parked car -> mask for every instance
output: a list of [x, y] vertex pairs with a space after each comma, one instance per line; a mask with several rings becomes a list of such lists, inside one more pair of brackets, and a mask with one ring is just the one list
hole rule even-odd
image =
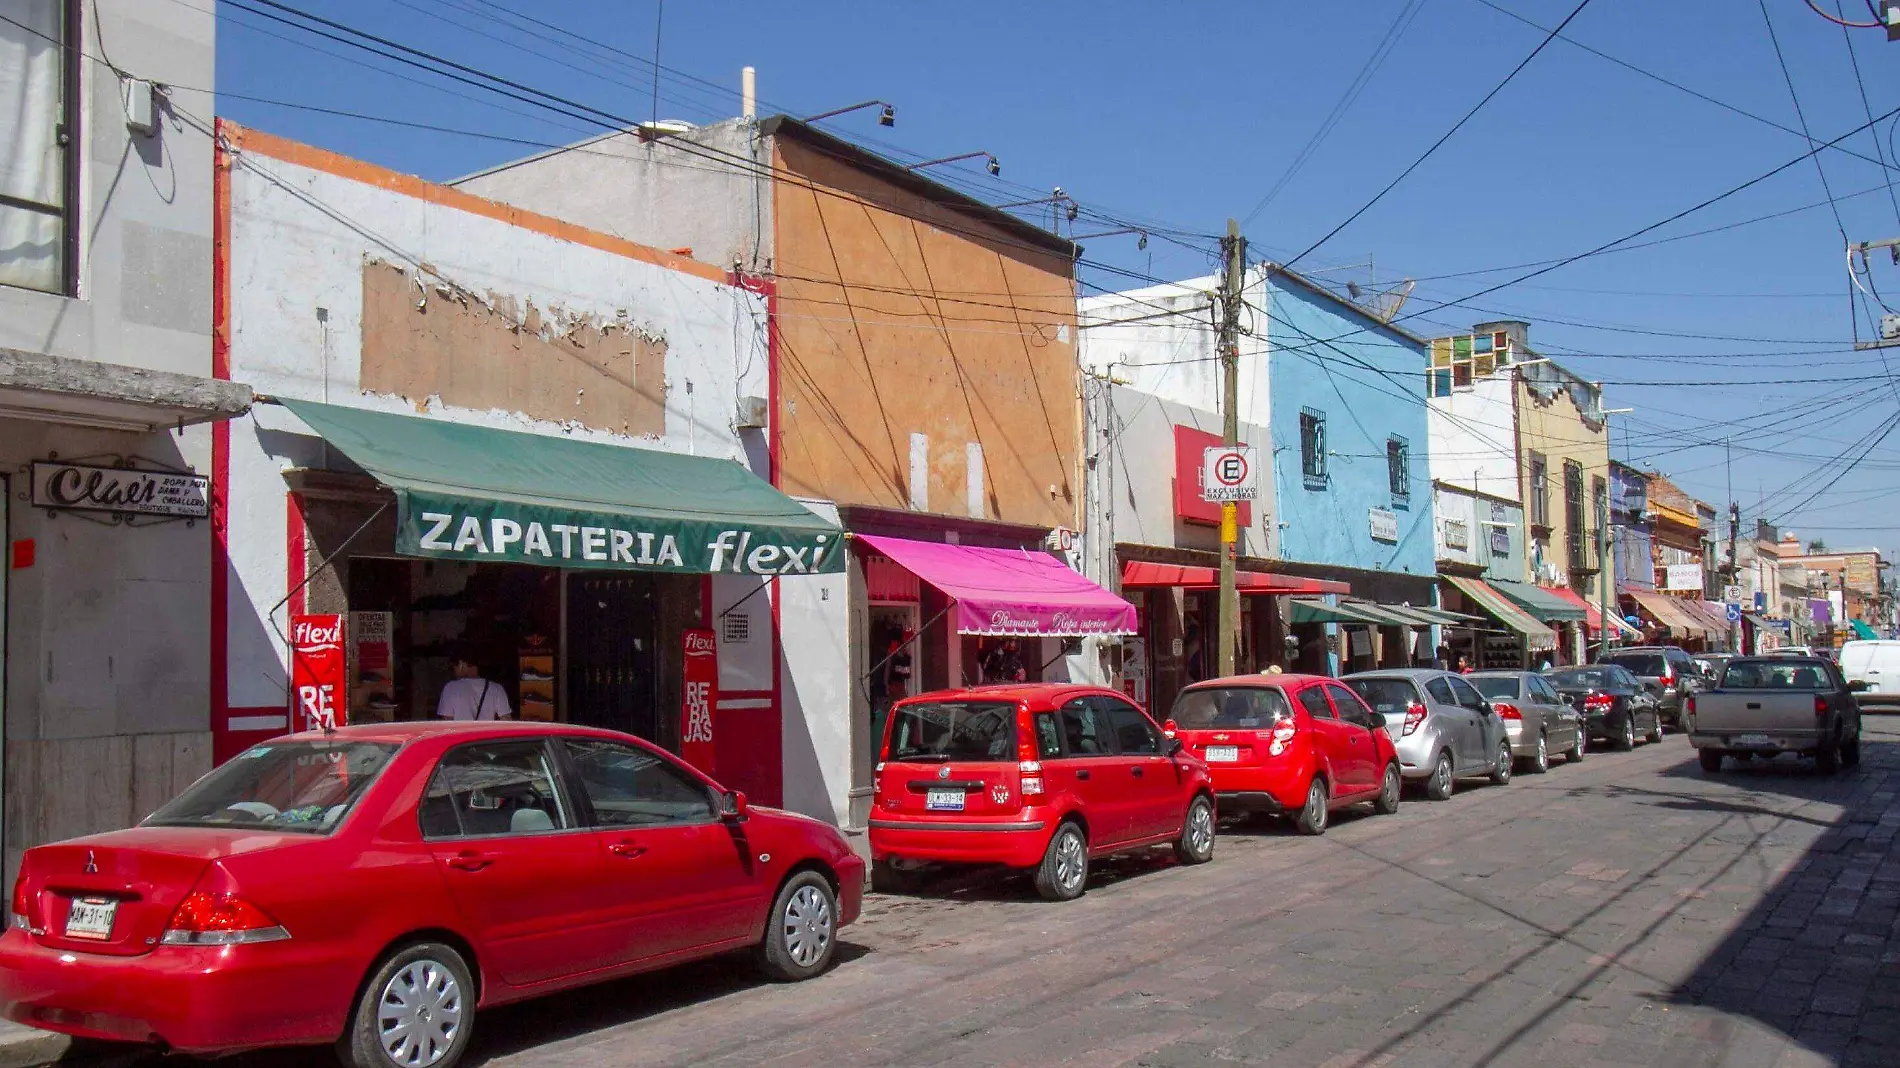
[[1216, 815], [1213, 784], [1205, 764], [1162, 733], [1143, 711], [1114, 690], [1059, 684], [1021, 684], [936, 692], [901, 701], [889, 712], [869, 827], [874, 887], [906, 890], [924, 864], [998, 864], [1033, 872], [1036, 889], [1047, 900], [1069, 900], [1084, 892], [1091, 859], [1168, 844], [1183, 863], [1204, 863], [1213, 857]]
[[1581, 761], [1588, 740], [1581, 713], [1571, 707], [1543, 676], [1529, 671], [1480, 671], [1464, 677], [1491, 703], [1503, 722], [1515, 757], [1537, 773], [1548, 771], [1551, 752], [1563, 753], [1569, 762]]
[[1707, 681], [1690, 654], [1676, 646], [1641, 646], [1617, 649], [1600, 658], [1598, 662], [1623, 668], [1652, 691], [1656, 699], [1658, 713], [1667, 725], [1679, 725], [1683, 696], [1705, 686]]
[[135, 828], [33, 848], [25, 852], [0, 950], [0, 1007], [11, 1020], [73, 1035], [211, 1055], [269, 1046], [333, 1044], [344, 1063], [361, 1068], [452, 1067], [467, 1049], [477, 1010], [750, 946], [767, 976], [788, 980], [815, 977], [834, 960], [838, 930], [858, 916], [864, 866], [837, 829], [806, 817], [755, 806], [645, 741], [610, 732], [556, 724], [435, 722], [360, 726], [280, 738], [253, 747], [202, 778]]
[[1748, 757], [1793, 752], [1814, 757], [1817, 770], [1831, 774], [1841, 765], [1858, 765], [1860, 756], [1861, 717], [1856, 695], [1863, 683], [1849, 683], [1834, 663], [1821, 658], [1760, 657], [1735, 659], [1727, 666], [1716, 689], [1694, 695], [1687, 709], [1687, 729], [1704, 771], [1719, 772], [1724, 756]]
[[1726, 663], [1738, 654], [1724, 652], [1694, 653], [1694, 659], [1707, 687], [1712, 687]]
[[1863, 687], [1855, 691], [1858, 705], [1863, 709], [1877, 706], [1900, 707], [1900, 640], [1856, 640], [1847, 642], [1840, 649], [1839, 669], [1849, 684], [1862, 683]]
[[1179, 694], [1164, 728], [1209, 766], [1220, 812], [1262, 813], [1290, 817], [1301, 834], [1323, 834], [1333, 809], [1369, 801], [1382, 815], [1397, 812], [1401, 786], [1400, 765], [1383, 717], [1378, 716], [1354, 693], [1331, 678], [1290, 674], [1217, 679], [1191, 685]]
[[1514, 763], [1511, 746], [1503, 721], [1487, 701], [1462, 675], [1430, 669], [1393, 669], [1352, 674], [1341, 680], [1384, 719], [1405, 779], [1423, 783], [1427, 797], [1436, 801], [1450, 798], [1457, 778], [1483, 776], [1500, 785], [1510, 782]]
[[1589, 666], [1555, 669], [1545, 676], [1569, 705], [1583, 715], [1585, 729], [1591, 740], [1608, 740], [1617, 750], [1628, 751], [1634, 748], [1639, 734], [1651, 744], [1663, 741], [1662, 719], [1653, 687], [1647, 687], [1626, 669], [1614, 664], [1597, 664]]

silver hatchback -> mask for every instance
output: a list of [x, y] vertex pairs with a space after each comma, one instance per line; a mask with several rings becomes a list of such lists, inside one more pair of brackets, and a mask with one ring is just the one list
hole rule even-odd
[[1350, 674], [1341, 680], [1383, 718], [1398, 755], [1404, 778], [1423, 784], [1428, 799], [1448, 799], [1458, 778], [1484, 776], [1501, 785], [1510, 781], [1515, 759], [1503, 721], [1487, 701], [1463, 676], [1443, 671], [1420, 669], [1396, 669]]
[[1581, 760], [1588, 743], [1587, 732], [1581, 713], [1571, 707], [1550, 683], [1539, 674], [1525, 671], [1480, 671], [1465, 678], [1487, 698], [1503, 720], [1515, 756], [1533, 772], [1548, 771], [1551, 753], [1564, 754], [1570, 763]]

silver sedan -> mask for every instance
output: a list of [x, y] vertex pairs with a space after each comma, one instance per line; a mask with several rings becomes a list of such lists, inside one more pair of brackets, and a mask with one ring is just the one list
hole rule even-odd
[[1564, 754], [1568, 763], [1581, 760], [1588, 741], [1583, 719], [1542, 676], [1528, 671], [1482, 671], [1466, 676], [1467, 680], [1483, 694], [1502, 718], [1515, 757], [1533, 772], [1547, 771], [1552, 753]]

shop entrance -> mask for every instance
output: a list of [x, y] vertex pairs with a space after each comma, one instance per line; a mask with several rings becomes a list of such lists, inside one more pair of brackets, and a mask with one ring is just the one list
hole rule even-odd
[[568, 722], [610, 729], [669, 744], [673, 725], [670, 717], [660, 716], [660, 661], [656, 639], [660, 611], [658, 581], [654, 576], [587, 573], [568, 576], [566, 621]]

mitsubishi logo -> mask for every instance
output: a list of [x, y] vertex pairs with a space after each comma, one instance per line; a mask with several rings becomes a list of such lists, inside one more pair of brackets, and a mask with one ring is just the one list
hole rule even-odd
[[951, 768], [947, 765], [941, 767], [936, 776], [940, 779], [948, 779], [951, 773]]
[[99, 870], [96, 860], [96, 855], [94, 851], [88, 850], [85, 866], [83, 870], [85, 874], [98, 874]]

